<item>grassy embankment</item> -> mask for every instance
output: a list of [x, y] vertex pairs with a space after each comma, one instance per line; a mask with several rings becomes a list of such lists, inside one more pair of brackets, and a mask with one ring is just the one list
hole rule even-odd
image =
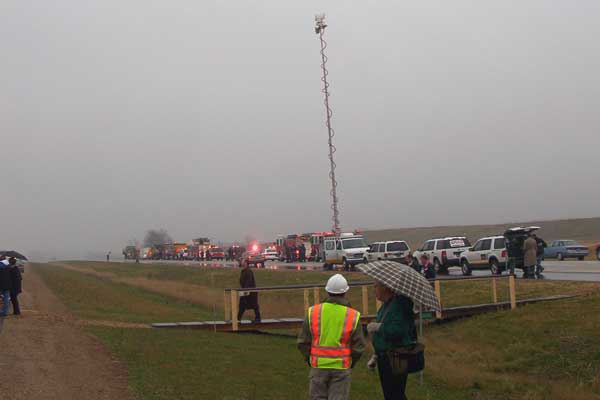
[[[597, 328], [600, 324], [600, 289], [598, 285], [567, 282], [532, 282], [518, 281], [519, 296], [533, 296], [543, 293], [581, 293], [582, 297], [564, 301], [531, 305], [514, 312], [500, 312], [439, 326], [426, 327], [425, 340], [428, 347], [425, 386], [419, 387], [415, 376], [409, 379], [410, 399], [596, 399], [600, 397], [600, 341]], [[89, 330], [100, 338], [129, 369], [131, 386], [145, 399], [306, 399], [308, 369], [303, 365], [292, 338], [269, 335], [231, 334], [191, 331], [177, 331], [89, 326]], [[212, 319], [214, 304], [220, 309], [221, 288], [235, 286], [238, 270], [217, 270], [172, 266], [136, 266], [131, 264], [69, 263], [66, 269], [51, 265], [35, 265], [36, 269], [50, 286], [79, 318], [135, 322]], [[443, 293], [446, 304], [469, 304], [489, 300], [489, 288], [486, 282], [453, 283], [444, 286]], [[320, 272], [268, 271], [255, 271], [259, 285], [268, 285], [323, 281], [329, 274]], [[354, 371], [352, 399], [381, 398], [376, 376], [365, 371], [364, 360]], [[301, 312], [302, 298], [283, 291], [272, 298], [262, 296], [266, 317], [283, 312], [292, 313]], [[350, 274], [350, 279], [364, 279], [358, 274]], [[203, 296], [210, 286], [218, 288]], [[277, 305], [268, 306], [274, 299]]]

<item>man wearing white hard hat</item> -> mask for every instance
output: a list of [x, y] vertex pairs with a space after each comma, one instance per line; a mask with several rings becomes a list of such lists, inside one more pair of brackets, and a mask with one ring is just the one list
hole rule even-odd
[[297, 342], [300, 351], [311, 368], [310, 375], [309, 396], [310, 400], [345, 400], [349, 398], [351, 378], [351, 369], [360, 358], [365, 348], [365, 341], [360, 322], [360, 313], [351, 307], [344, 294], [349, 290], [348, 281], [340, 274], [336, 274], [329, 279], [326, 286], [328, 297], [324, 302], [310, 307]]

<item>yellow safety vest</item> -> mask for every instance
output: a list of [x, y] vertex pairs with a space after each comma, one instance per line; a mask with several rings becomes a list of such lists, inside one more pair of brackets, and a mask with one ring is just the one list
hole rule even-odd
[[351, 336], [358, 324], [360, 317], [360, 313], [352, 308], [333, 303], [322, 303], [309, 308], [308, 313], [308, 318], [312, 339], [310, 355], [310, 364], [312, 368], [335, 369], [347, 369], [351, 367]]

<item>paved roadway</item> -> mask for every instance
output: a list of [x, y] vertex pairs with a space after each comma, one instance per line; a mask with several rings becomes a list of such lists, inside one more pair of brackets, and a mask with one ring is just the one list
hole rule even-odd
[[[586, 281], [600, 281], [600, 261], [582, 261], [568, 260], [566, 261], [544, 261], [543, 265], [545, 269], [544, 274], [544, 279], [557, 280]], [[322, 264], [310, 262], [302, 263], [266, 262], [266, 269], [281, 270], [316, 271], [322, 270]], [[171, 263], [181, 265], [221, 268], [230, 268], [237, 267], [237, 263], [232, 262], [214, 261], [209, 262], [195, 261], [147, 261], [145, 260], [141, 263]], [[459, 267], [450, 268], [450, 276], [463, 276]], [[490, 275], [489, 270], [477, 270], [473, 272], [473, 276], [483, 276]], [[518, 271], [517, 276], [522, 275]]]

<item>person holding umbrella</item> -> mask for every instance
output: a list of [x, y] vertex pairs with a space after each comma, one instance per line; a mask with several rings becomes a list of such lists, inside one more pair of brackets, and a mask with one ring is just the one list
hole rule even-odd
[[414, 304], [432, 309], [440, 309], [439, 303], [430, 284], [420, 273], [409, 267], [395, 262], [387, 261], [377, 261], [364, 265], [360, 265], [357, 269], [375, 279], [375, 294], [377, 299], [383, 303], [378, 311], [376, 321], [368, 324], [367, 329], [370, 335], [375, 352], [367, 364], [370, 370], [377, 368], [385, 400], [407, 400], [405, 392], [408, 374], [414, 372], [418, 372], [424, 368], [424, 347], [417, 342], [417, 332], [415, 324]]

